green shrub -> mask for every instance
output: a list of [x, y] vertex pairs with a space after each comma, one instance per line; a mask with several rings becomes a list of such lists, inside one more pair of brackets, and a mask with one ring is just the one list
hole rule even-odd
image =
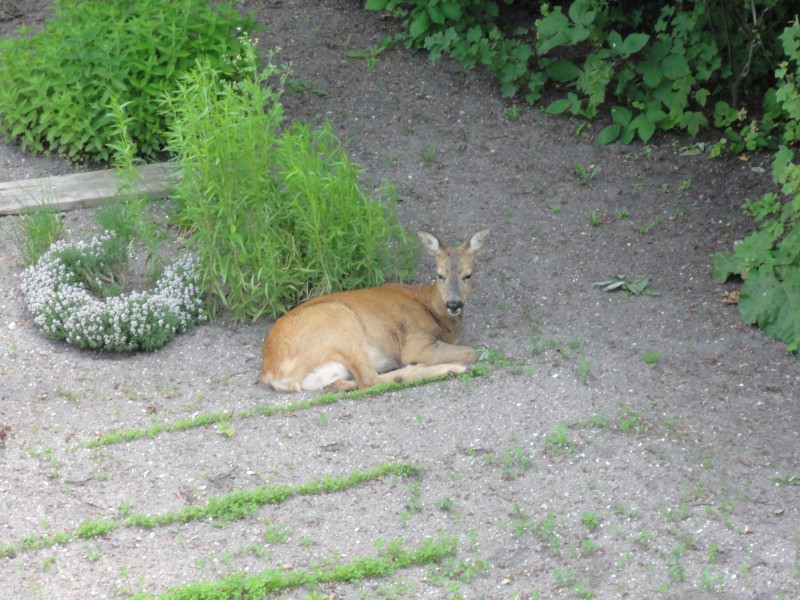
[[[656, 131], [683, 130], [693, 136], [713, 123], [725, 131], [727, 147], [737, 151], [757, 149], [783, 137], [784, 128], [791, 126], [770, 88], [782, 51], [777, 34], [794, 15], [789, 4], [768, 0], [732, 3], [697, 0], [687, 3], [645, 2], [633, 5], [605, 0], [557, 0], [553, 2], [528, 2], [509, 0], [366, 0], [365, 7], [370, 10], [384, 10], [403, 19], [404, 31], [396, 38], [410, 47], [429, 51], [432, 61], [447, 53], [467, 67], [482, 65], [498, 77], [504, 97], [520, 94], [531, 104], [539, 101], [548, 85], [560, 95], [545, 108], [552, 114], [566, 113], [588, 120], [607, 115], [611, 122], [597, 136], [598, 142], [648, 140]], [[761, 120], [750, 116], [741, 106], [750, 106], [764, 112]]]
[[242, 43], [231, 35], [238, 31], [252, 31], [253, 20], [239, 16], [229, 5], [199, 0], [118, 0], [112, 2], [58, 0], [53, 5], [53, 15], [39, 32], [23, 30], [19, 37], [1, 40], [0, 50], [0, 128], [10, 138], [17, 139], [24, 149], [36, 152], [52, 151], [74, 160], [106, 161], [112, 156], [110, 101], [114, 96], [125, 106], [129, 117], [129, 132], [141, 155], [151, 157], [161, 152], [168, 123], [165, 115], [158, 112], [158, 100], [164, 91], [174, 89], [178, 77], [191, 68], [201, 56], [227, 77], [236, 75], [229, 58], [241, 52]]
[[[782, 195], [768, 192], [760, 200], [745, 202], [744, 209], [760, 224], [760, 228], [735, 245], [731, 253], [717, 253], [712, 256], [714, 279], [723, 283], [732, 275], [739, 275], [745, 280], [740, 292], [739, 308], [742, 319], [748, 324], [756, 324], [767, 334], [787, 343], [791, 351], [800, 352], [800, 166], [793, 151], [788, 146], [782, 146], [775, 156], [772, 173], [775, 183], [781, 185]], [[780, 65], [776, 73], [779, 82], [775, 96], [782, 109], [794, 120], [795, 128], [800, 121], [800, 23], [796, 21], [779, 35], [789, 60]]]
[[183, 178], [175, 193], [178, 201], [177, 222], [191, 232], [191, 244], [203, 262], [204, 284], [209, 291], [208, 308], [212, 316], [221, 308], [228, 308], [237, 321], [282, 313], [303, 298], [337, 290], [375, 285], [411, 266], [415, 251], [391, 210], [372, 200], [359, 188], [357, 167], [349, 161], [342, 145], [328, 125], [313, 133], [306, 125], [294, 125], [279, 133], [284, 113], [280, 101], [283, 79], [271, 60], [262, 72], [256, 66], [253, 48], [245, 48], [241, 68], [250, 75], [236, 84], [222, 80], [209, 62], [205, 62], [182, 78], [178, 91], [164, 101], [173, 126], [169, 134], [169, 149], [180, 162]]

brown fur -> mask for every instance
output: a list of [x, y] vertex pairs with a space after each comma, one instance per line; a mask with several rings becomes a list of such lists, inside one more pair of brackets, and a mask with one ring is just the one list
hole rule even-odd
[[264, 345], [261, 380], [278, 391], [296, 391], [326, 388], [341, 389], [363, 388], [390, 381], [408, 381], [451, 373], [461, 373], [476, 360], [476, 351], [471, 347], [457, 345], [463, 317], [463, 306], [470, 289], [474, 255], [488, 241], [489, 231], [483, 229], [459, 247], [445, 247], [434, 235], [423, 232], [418, 233], [423, 248], [437, 259], [437, 282], [429, 285], [408, 285], [390, 284], [375, 288], [341, 292], [319, 297], [298, 306], [276, 321]]

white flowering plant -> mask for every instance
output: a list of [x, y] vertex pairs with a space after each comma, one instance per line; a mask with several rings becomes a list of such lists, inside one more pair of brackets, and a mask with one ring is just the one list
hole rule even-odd
[[185, 331], [205, 318], [202, 307], [203, 299], [199, 261], [188, 253], [167, 266], [151, 290], [123, 293], [118, 274], [121, 266], [127, 263], [128, 247], [113, 232], [107, 231], [87, 242], [56, 241], [34, 264], [23, 271], [21, 288], [34, 323], [48, 336], [80, 348], [124, 352], [139, 350], [150, 351], [160, 348], [177, 334]]

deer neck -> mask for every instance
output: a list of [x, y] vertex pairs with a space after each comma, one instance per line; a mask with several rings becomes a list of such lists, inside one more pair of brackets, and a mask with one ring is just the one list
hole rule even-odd
[[433, 284], [423, 284], [412, 287], [416, 297], [439, 326], [439, 339], [449, 343], [456, 343], [462, 326], [464, 310], [463, 310], [456, 316], [450, 315], [445, 307], [440, 294], [435, 283]]

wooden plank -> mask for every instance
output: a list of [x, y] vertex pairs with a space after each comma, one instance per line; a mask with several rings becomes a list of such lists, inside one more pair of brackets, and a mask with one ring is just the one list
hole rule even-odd
[[[46, 204], [58, 210], [67, 210], [98, 205], [104, 201], [117, 197], [118, 180], [113, 169], [9, 182], [0, 182], [0, 215], [19, 214]], [[163, 198], [170, 195], [174, 186], [176, 166], [170, 163], [158, 163], [136, 167], [141, 175], [135, 185], [135, 191], [155, 198]]]

